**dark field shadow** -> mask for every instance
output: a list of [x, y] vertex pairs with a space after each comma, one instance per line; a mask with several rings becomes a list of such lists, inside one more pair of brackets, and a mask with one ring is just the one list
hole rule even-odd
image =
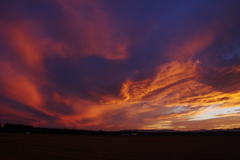
[[240, 136], [93, 136], [73, 135], [75, 136], [67, 135], [32, 135], [16, 134], [14, 135], [0, 134], [0, 160], [9, 159], [34, 159], [38, 160], [49, 159], [90, 159], [88, 160], [97, 159], [109, 159], [121, 160], [125, 159], [142, 160], [156, 159], [161, 160], [176, 159], [193, 160], [206, 160], [229, 159], [234, 160], [240, 159], [240, 155], [239, 151], [240, 147]]

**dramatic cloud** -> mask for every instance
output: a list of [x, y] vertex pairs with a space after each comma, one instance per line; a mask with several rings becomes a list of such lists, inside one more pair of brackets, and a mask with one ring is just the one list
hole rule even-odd
[[172, 1], [166, 2], [155, 0], [130, 1], [126, 0], [119, 1], [75, 0], [40, 0], [10, 1], [4, 0], [0, 3], [0, 98], [0, 123], [9, 122], [31, 124], [37, 126], [114, 130], [127, 129], [171, 129], [182, 130], [231, 128], [239, 127], [240, 87], [240, 34], [239, 9], [240, 3], [236, 0], [228, 1], [210, 2], [206, 0], [184, 1]]

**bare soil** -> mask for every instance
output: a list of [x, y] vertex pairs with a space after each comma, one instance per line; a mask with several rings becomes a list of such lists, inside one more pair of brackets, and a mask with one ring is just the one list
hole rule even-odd
[[0, 134], [0, 160], [43, 160], [54, 159], [61, 160], [65, 159], [102, 160], [121, 160], [125, 159], [138, 160], [149, 160], [153, 159], [160, 160], [212, 160], [217, 160], [221, 159], [228, 160], [240, 160], [240, 136], [162, 136], [93, 136], [71, 135], [44, 135], [22, 134]]

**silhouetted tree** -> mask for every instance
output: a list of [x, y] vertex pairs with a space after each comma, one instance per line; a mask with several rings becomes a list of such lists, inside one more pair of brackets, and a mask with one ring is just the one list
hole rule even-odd
[[31, 132], [33, 128], [33, 126], [20, 124], [13, 124], [7, 123], [3, 126], [2, 130], [3, 132], [10, 133], [22, 133]]

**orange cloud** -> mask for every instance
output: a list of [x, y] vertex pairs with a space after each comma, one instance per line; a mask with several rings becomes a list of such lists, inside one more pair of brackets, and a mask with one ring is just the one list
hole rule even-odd
[[1, 105], [0, 106], [1, 114], [0, 112], [0, 117], [3, 121], [3, 119], [10, 120], [21, 121], [27, 123], [29, 123], [30, 120], [33, 125], [42, 125], [47, 124], [47, 121], [41, 118], [37, 117], [35, 117], [37, 116], [31, 113], [18, 110], [14, 109], [10, 106], [9, 105], [2, 102], [0, 102]]
[[41, 61], [42, 63], [42, 57], [40, 48], [37, 44], [36, 46], [37, 43], [33, 41], [33, 38], [28, 37], [31, 36], [27, 34], [27, 27], [29, 27], [28, 24], [22, 25], [18, 24], [18, 27], [10, 31], [12, 32], [12, 36], [15, 42], [14, 45], [16, 45], [17, 51], [18, 52], [22, 54], [19, 56], [23, 57], [26, 63], [30, 65], [28, 66], [35, 67], [42, 67]]
[[237, 113], [235, 113], [223, 114], [215, 115], [221, 117], [234, 116], [239, 116], [240, 114], [238, 111]]
[[[120, 95], [125, 98], [125, 101], [145, 101], [150, 102], [153, 104], [160, 104], [164, 106], [173, 106], [182, 105], [189, 106], [187, 105], [196, 106], [208, 106], [218, 104], [223, 104], [220, 106], [225, 106], [232, 107], [236, 106], [240, 104], [238, 98], [239, 94], [240, 94], [239, 90], [233, 93], [225, 93], [217, 90], [212, 86], [199, 82], [199, 77], [200, 72], [198, 72], [197, 62], [195, 63], [188, 61], [187, 63], [173, 62], [160, 66], [156, 69], [158, 73], [152, 78], [141, 81], [136, 81], [136, 82], [129, 80], [123, 81]], [[230, 83], [225, 86], [229, 86], [231, 91], [231, 85], [235, 86], [235, 89], [239, 85], [237, 82], [237, 78], [230, 80]], [[234, 69], [230, 69], [229, 72], [233, 72], [238, 74], [239, 67], [235, 67]], [[215, 83], [219, 82], [217, 79]]]
[[53, 102], [57, 103], [61, 103], [66, 105], [70, 105], [71, 102], [69, 101], [71, 101], [70, 98], [67, 97], [58, 93], [54, 92], [52, 96], [52, 98]]
[[129, 44], [129, 39], [126, 35], [120, 34], [113, 28], [114, 24], [111, 21], [111, 17], [104, 12], [101, 8], [101, 4], [97, 1], [79, 1], [75, 0], [67, 1], [59, 0], [61, 1], [56, 1], [63, 9], [66, 14], [67, 18], [65, 20], [67, 24], [68, 29], [72, 31], [73, 30], [78, 34], [74, 36], [66, 35], [70, 37], [74, 37], [76, 38], [72, 41], [76, 41], [78, 47], [67, 46], [74, 49], [71, 49], [74, 55], [83, 56], [99, 56], [108, 59], [124, 59], [128, 57], [127, 49]]
[[11, 49], [7, 52], [11, 52], [15, 56], [13, 60], [17, 59], [19, 64], [24, 65], [21, 67], [26, 67], [39, 73], [44, 74], [45, 71], [44, 62], [43, 63], [44, 58], [53, 56], [58, 55], [64, 57], [70, 56], [72, 55], [67, 53], [69, 53], [69, 48], [66, 44], [58, 42], [48, 37], [44, 36], [44, 29], [43, 25], [37, 22], [26, 20], [22, 20], [14, 22], [1, 22], [2, 26], [2, 30], [4, 31], [4, 35], [6, 39], [6, 45]]
[[[189, 61], [185, 63], [176, 61], [157, 67], [156, 69], [157, 73], [151, 78], [140, 81], [127, 80], [122, 83], [122, 87], [119, 94], [124, 98], [126, 103], [133, 104], [139, 104], [143, 102], [150, 104], [152, 107], [147, 110], [148, 111], [143, 110], [144, 115], [148, 115], [145, 122], [145, 126], [140, 126], [143, 128], [160, 128], [173, 128], [178, 129], [173, 123], [177, 121], [191, 121], [192, 117], [206, 112], [209, 106], [214, 106], [220, 108], [226, 107], [227, 108], [236, 107], [240, 105], [239, 97], [240, 95], [240, 90], [238, 89], [239, 71], [239, 66], [232, 67], [228, 67], [224, 69], [216, 69], [215, 74], [221, 73], [212, 77], [208, 77], [215, 79], [215, 83], [221, 82], [221, 76], [228, 75], [231, 73], [231, 77], [235, 77], [225, 81], [224, 89], [216, 89], [217, 85], [208, 85], [211, 83], [202, 83], [201, 80], [202, 68], [197, 64], [200, 62], [195, 62]], [[177, 106], [181, 106], [186, 109], [180, 112], [165, 113], [157, 110], [160, 108], [167, 107], [175, 107]], [[129, 109], [132, 117], [137, 117], [140, 111], [136, 111], [136, 113], [131, 113]], [[160, 120], [168, 121], [168, 124], [161, 124]], [[184, 130], [190, 129], [187, 127], [183, 127], [184, 123], [180, 128]], [[218, 79], [212, 78], [220, 76]], [[138, 109], [140, 110], [143, 108], [139, 107]], [[228, 92], [222, 92], [226, 90]]]
[[[0, 62], [1, 68], [3, 68], [0, 76], [2, 89], [0, 94], [10, 99], [28, 106], [47, 115], [55, 117], [59, 119], [59, 121], [67, 123], [65, 125], [73, 124], [77, 125], [76, 121], [80, 121], [85, 118], [98, 119], [90, 124], [99, 124], [101, 120], [97, 117], [101, 115], [108, 107], [99, 107], [102, 105], [114, 104], [118, 102], [112, 97], [98, 95], [100, 100], [98, 104], [88, 101], [83, 100], [74, 96], [65, 97], [55, 92], [53, 92], [51, 105], [55, 105], [48, 108], [45, 95], [41, 92], [43, 87], [55, 85], [49, 82], [46, 69], [44, 65], [44, 60], [49, 57], [54, 56], [71, 57], [73, 61], [77, 58], [88, 56], [99, 56], [108, 59], [124, 59], [128, 57], [127, 49], [129, 41], [124, 35], [117, 36], [115, 31], [112, 26], [110, 18], [101, 8], [97, 2], [91, 1], [73, 1], [69, 2], [63, 1], [56, 1], [62, 8], [66, 16], [66, 31], [76, 31], [77, 35], [63, 35], [67, 37], [74, 37], [65, 41], [57, 40], [51, 37], [47, 37], [45, 34], [46, 28], [45, 24], [41, 24], [38, 20], [31, 21], [25, 19], [21, 19], [17, 21], [0, 21], [1, 25], [1, 30], [6, 38], [6, 47], [10, 48], [7, 52], [11, 53], [12, 58], [10, 61]], [[65, 107], [65, 111], [73, 109], [76, 113], [67, 116], [59, 111]], [[72, 46], [72, 41], [79, 43], [75, 46]], [[87, 18], [82, 15], [86, 13], [90, 16]], [[84, 10], [86, 6], [91, 10]], [[86, 123], [85, 126], [90, 125]], [[14, 12], [13, 14], [18, 14]]]
[[42, 99], [42, 97], [38, 87], [33, 81], [36, 79], [32, 78], [34, 77], [28, 76], [20, 72], [20, 70], [19, 69], [19, 73], [16, 68], [7, 63], [1, 62], [2, 73], [0, 76], [1, 80], [1, 84], [3, 89], [1, 94], [2, 94], [9, 98], [24, 104], [34, 107], [38, 108], [39, 107], [44, 103]]
[[215, 41], [217, 37], [219, 32], [223, 31], [223, 29], [228, 27], [226, 24], [218, 21], [214, 21], [203, 28], [199, 30], [193, 31], [186, 31], [186, 35], [177, 36], [171, 40], [170, 44], [169, 45], [165, 51], [165, 57], [170, 60], [186, 61], [192, 58], [206, 49]]
[[38, 26], [34, 24], [34, 23], [22, 20], [23, 21], [14, 22], [8, 23], [10, 22], [1, 22], [3, 26], [2, 25], [2, 30], [5, 30], [4, 34], [6, 38], [6, 42], [9, 48], [11, 48], [10, 52], [14, 53], [19, 62], [36, 71], [40, 72], [44, 71], [42, 60], [44, 56], [43, 52], [42, 41], [38, 36], [37, 34], [39, 30], [39, 27], [35, 27]]
[[134, 82], [130, 80], [127, 80], [123, 82], [120, 95], [126, 99], [124, 100], [139, 100], [147, 96], [149, 96], [154, 95], [154, 91], [158, 91], [162, 89], [166, 89], [166, 87], [172, 87], [170, 86], [176, 83], [181, 83], [179, 82], [193, 78], [194, 78], [197, 65], [197, 63], [192, 63], [194, 62], [189, 61], [186, 63], [182, 63], [175, 61], [176, 62], [172, 62], [165, 65], [160, 66], [156, 69], [158, 73], [151, 79], [144, 80], [142, 81]]
[[200, 109], [196, 110], [198, 109], [187, 111], [186, 111], [178, 113], [174, 113], [163, 115], [161, 115], [155, 118], [155, 119], [159, 120], [166, 119], [164, 120], [168, 120], [172, 119], [170, 120], [183, 119], [189, 119], [189, 117], [198, 115], [202, 113], [203, 112], [203, 108]]
[[[224, 129], [239, 128], [240, 126], [240, 120], [239, 116], [235, 116], [233, 117], [226, 117], [214, 118], [205, 120], [187, 121], [176, 121], [172, 122], [171, 126], [173, 126], [173, 129], [186, 130], [199, 130], [204, 128], [205, 129]], [[185, 128], [178, 128], [178, 126], [185, 126]]]

